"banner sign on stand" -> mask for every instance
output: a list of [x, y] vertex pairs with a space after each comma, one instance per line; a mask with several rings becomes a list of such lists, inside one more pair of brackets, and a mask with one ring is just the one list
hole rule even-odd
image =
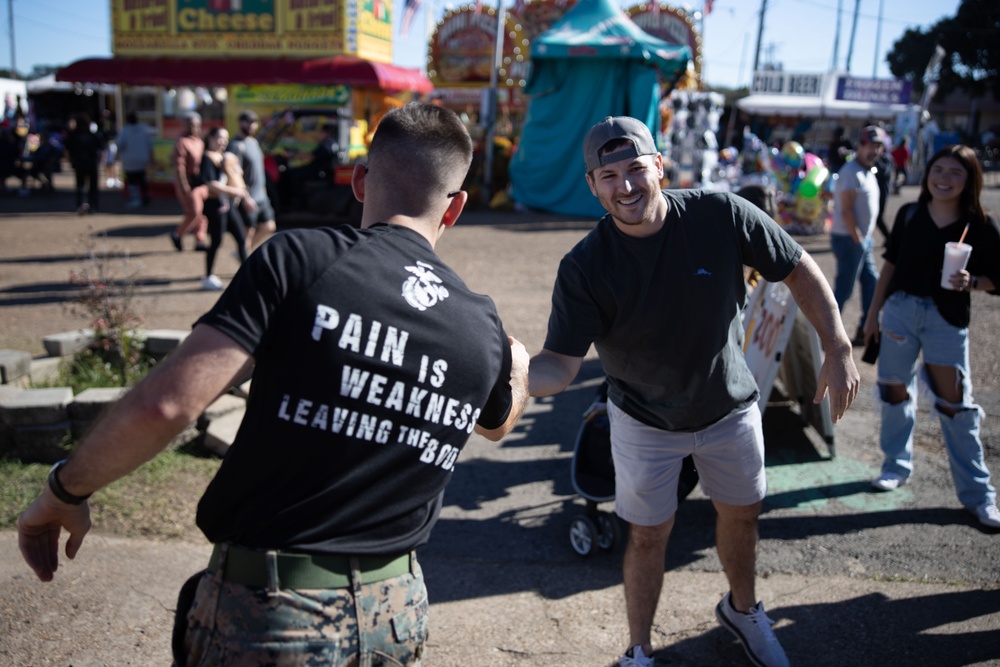
[[744, 315], [744, 355], [760, 391], [759, 406], [763, 416], [776, 381], [780, 379], [785, 394], [799, 403], [803, 418], [816, 429], [828, 444], [830, 455], [834, 455], [833, 427], [830, 415], [828, 395], [818, 407], [812, 403], [823, 358], [821, 344], [817, 333], [801, 313], [788, 288], [782, 283], [771, 283], [761, 280], [752, 291]]

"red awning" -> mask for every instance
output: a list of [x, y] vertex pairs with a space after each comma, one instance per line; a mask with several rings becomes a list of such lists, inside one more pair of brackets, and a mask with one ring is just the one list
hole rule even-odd
[[69, 82], [175, 86], [184, 85], [274, 84], [286, 83], [321, 85], [347, 85], [357, 87], [379, 88], [390, 92], [405, 91], [428, 93], [434, 89], [432, 83], [417, 70], [345, 56], [309, 60], [270, 58], [94, 58], [77, 61], [59, 70], [56, 75], [56, 80]]

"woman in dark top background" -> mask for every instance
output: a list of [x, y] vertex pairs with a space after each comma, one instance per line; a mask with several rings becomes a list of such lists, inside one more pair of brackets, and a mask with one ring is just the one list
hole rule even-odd
[[236, 174], [228, 177], [225, 168], [225, 151], [229, 138], [228, 131], [220, 127], [213, 127], [205, 138], [205, 150], [200, 168], [202, 182], [208, 186], [209, 194], [204, 206], [204, 214], [207, 218], [210, 243], [206, 252], [206, 273], [200, 284], [204, 290], [218, 291], [223, 288], [221, 281], [213, 272], [214, 261], [223, 238], [223, 232], [228, 231], [234, 237], [241, 262], [247, 259], [245, 231], [236, 207], [243, 205], [251, 209], [256, 207], [240, 177]]

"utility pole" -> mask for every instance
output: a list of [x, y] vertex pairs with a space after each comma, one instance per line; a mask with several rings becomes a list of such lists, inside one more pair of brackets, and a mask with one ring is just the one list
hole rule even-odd
[[759, 18], [759, 23], [756, 49], [753, 68], [752, 76], [754, 76], [758, 69], [764, 25], [764, 19], [766, 11], [767, 0], [762, 0]]
[[852, 55], [857, 25], [861, 0], [856, 0], [852, 26], [846, 62], [846, 72], [850, 74]]
[[9, 33], [11, 57], [11, 74], [14, 79], [20, 78], [17, 72], [16, 60], [15, 33], [13, 7], [13, 0], [8, 0], [9, 28]]
[[883, 6], [884, 0], [879, 0], [879, 9], [877, 27], [875, 46], [875, 51], [872, 74], [872, 79], [877, 78], [877, 70], [879, 61], [881, 33], [883, 14]]
[[839, 46], [842, 9], [842, 0], [838, 0], [837, 7], [835, 37], [834, 41], [832, 59], [830, 70], [833, 71], [837, 70], [839, 58]]
[[[483, 182], [487, 195], [487, 202], [493, 197], [493, 184], [494, 142], [496, 126], [499, 69], [502, 65], [503, 59], [504, 37], [506, 32], [505, 19], [505, 11], [503, 5], [503, 0], [498, 0], [496, 11], [497, 22], [495, 40], [494, 62], [491, 69], [490, 84], [487, 94], [487, 102], [481, 112], [481, 122], [486, 122], [486, 133], [484, 151], [484, 165]], [[482, 119], [483, 111], [486, 117]]]

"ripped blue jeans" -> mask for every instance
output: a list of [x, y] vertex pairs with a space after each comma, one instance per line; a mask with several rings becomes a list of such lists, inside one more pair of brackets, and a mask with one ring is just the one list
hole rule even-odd
[[[925, 364], [955, 367], [962, 390], [962, 402], [950, 403], [934, 395], [934, 411], [938, 415], [958, 498], [964, 507], [973, 509], [986, 502], [995, 503], [996, 490], [990, 483], [990, 473], [986, 466], [979, 427], [984, 412], [973, 400], [969, 368], [968, 328], [955, 327], [944, 320], [931, 297], [917, 297], [898, 290], [890, 296], [882, 310], [880, 353], [878, 367], [878, 379], [883, 398], [880, 443], [884, 456], [882, 472], [895, 474], [907, 480], [913, 472], [913, 437], [917, 408], [917, 368], [921, 352]], [[904, 385], [908, 397], [901, 403], [891, 404], [884, 400], [884, 387], [888, 384]], [[922, 379], [926, 387], [933, 388], [924, 371]], [[955, 412], [954, 417], [942, 411], [940, 407]]]

